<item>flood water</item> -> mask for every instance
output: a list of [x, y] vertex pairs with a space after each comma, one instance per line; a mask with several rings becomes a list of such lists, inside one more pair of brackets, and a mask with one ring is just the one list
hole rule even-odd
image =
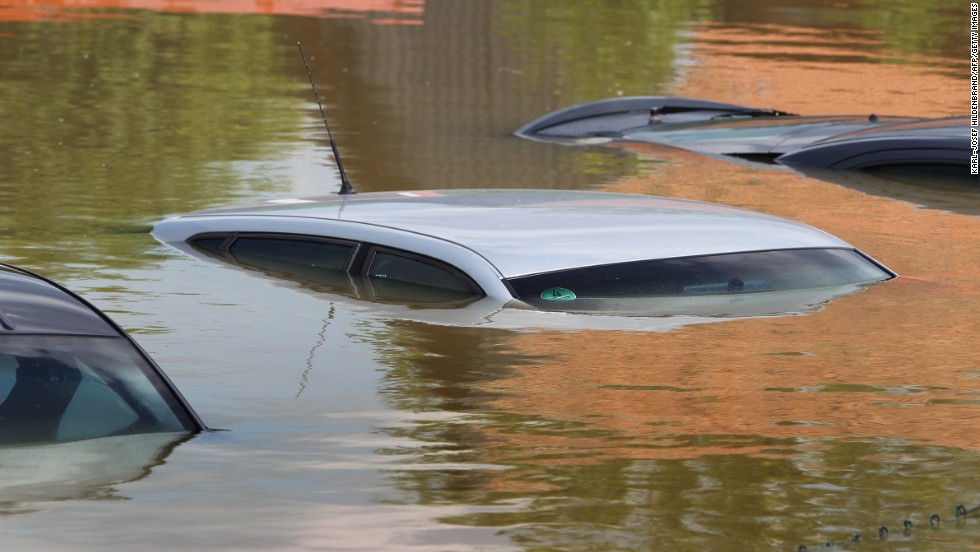
[[[577, 148], [521, 141], [509, 133], [540, 114], [575, 103], [619, 95], [677, 95], [811, 114], [960, 115], [969, 109], [969, 2], [604, 1], [306, 0], [0, 0], [0, 259], [55, 278], [105, 310], [152, 354], [214, 431], [177, 444], [132, 440], [124, 453], [67, 445], [40, 461], [29, 491], [0, 490], [0, 545], [6, 550], [224, 549], [229, 550], [794, 550], [862, 536], [861, 548], [872, 550], [959, 550], [980, 548], [980, 518], [952, 521], [955, 505], [980, 506], [980, 199], [963, 195], [961, 209], [875, 193], [661, 147]], [[493, 187], [596, 189], [681, 197], [746, 207], [806, 222], [853, 243], [902, 275], [805, 315], [688, 325], [667, 331], [557, 330], [434, 325], [391, 317], [365, 306], [183, 255], [155, 242], [147, 232], [165, 216], [212, 206], [333, 192], [340, 182], [297, 50], [303, 42], [349, 175], [360, 191]], [[933, 511], [944, 519], [940, 529], [928, 528]], [[891, 530], [887, 542], [877, 540], [882, 524]]]

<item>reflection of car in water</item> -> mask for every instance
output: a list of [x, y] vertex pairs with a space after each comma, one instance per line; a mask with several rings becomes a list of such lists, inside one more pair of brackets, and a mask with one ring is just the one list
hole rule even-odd
[[909, 168], [882, 167], [877, 169], [859, 171], [808, 167], [794, 167], [795, 170], [806, 176], [820, 180], [837, 184], [871, 195], [896, 199], [925, 207], [975, 216], [980, 214], [980, 189], [973, 179], [978, 177], [964, 178], [955, 174], [945, 174], [933, 167], [919, 172]]
[[951, 186], [962, 191], [980, 191], [980, 178], [970, 174], [971, 149], [969, 119], [965, 117], [930, 119], [902, 117], [852, 116], [804, 117], [779, 111], [754, 109], [736, 105], [679, 98], [657, 97], [609, 98], [552, 112], [523, 126], [515, 134], [526, 139], [567, 144], [590, 144], [616, 142], [649, 142], [766, 166], [789, 167], [804, 174], [846, 185], [853, 180], [849, 175], [857, 172], [879, 181], [906, 185], [910, 182], [927, 186], [935, 184], [939, 194]]
[[149, 433], [192, 434], [204, 429], [204, 425], [168, 379], [136, 343], [102, 313], [77, 296], [50, 281], [12, 266], [0, 264], [0, 446], [33, 443], [41, 444]]
[[30, 512], [34, 508], [31, 503], [60, 500], [95, 499], [115, 498], [114, 485], [144, 478], [156, 467], [162, 464], [173, 450], [192, 436], [184, 433], [150, 433], [64, 442], [0, 447], [0, 516]]
[[152, 234], [160, 241], [200, 257], [220, 260], [294, 280], [319, 282], [335, 293], [376, 302], [402, 304], [414, 309], [466, 310], [480, 317], [512, 317], [510, 313], [536, 311], [645, 316], [684, 315], [711, 316], [751, 316], [806, 310], [864, 285], [892, 278], [894, 274], [850, 245], [812, 227], [759, 213], [719, 205], [638, 195], [546, 190], [452, 190], [348, 195], [314, 200], [284, 200], [251, 207], [212, 210], [171, 218], [157, 224]]

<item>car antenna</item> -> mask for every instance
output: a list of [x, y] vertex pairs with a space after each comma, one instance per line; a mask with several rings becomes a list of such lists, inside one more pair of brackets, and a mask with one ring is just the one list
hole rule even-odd
[[338, 149], [332, 136], [326, 116], [317, 92], [317, 90], [301, 43], [297, 42], [298, 47], [320, 112], [323, 121], [325, 126], [332, 150], [334, 156], [338, 167], [341, 179], [341, 187], [338, 193], [340, 195], [356, 194], [356, 190], [354, 189], [346, 175]]

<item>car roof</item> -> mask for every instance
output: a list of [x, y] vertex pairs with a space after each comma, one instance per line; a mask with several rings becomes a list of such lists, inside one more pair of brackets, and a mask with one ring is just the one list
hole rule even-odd
[[84, 301], [63, 288], [39, 276], [8, 265], [0, 264], [0, 336], [14, 334], [81, 335], [94, 336], [119, 336], [117, 329]]
[[802, 116], [768, 108], [756, 108], [688, 98], [653, 96], [611, 98], [588, 102], [553, 111], [533, 120], [513, 133], [517, 136], [531, 140], [570, 144], [590, 144], [619, 139], [646, 141], [690, 149], [704, 153], [739, 154], [783, 153], [826, 137], [871, 127], [922, 120], [920, 118], [867, 115]]
[[966, 167], [969, 159], [970, 130], [968, 117], [951, 117], [935, 119], [882, 116], [844, 116], [802, 117], [775, 110], [759, 109], [684, 98], [655, 97], [608, 98], [573, 106], [546, 114], [521, 128], [514, 134], [527, 139], [567, 144], [588, 145], [620, 141], [657, 143], [710, 155], [719, 155], [765, 165], [784, 165], [798, 170], [802, 167], [828, 167], [837, 169], [862, 170], [892, 164], [949, 165]]
[[781, 154], [818, 141], [854, 132], [877, 129], [893, 125], [902, 125], [914, 119], [899, 117], [882, 117], [871, 120], [866, 116], [785, 116], [781, 117], [761, 117], [734, 119], [718, 119], [678, 124], [652, 125], [626, 130], [620, 138], [629, 141], [652, 142], [709, 154], [736, 155], [759, 154]]
[[658, 96], [636, 96], [611, 98], [582, 103], [548, 113], [522, 126], [514, 134], [525, 139], [545, 141], [559, 141], [563, 138], [572, 138], [599, 133], [616, 132], [649, 124], [652, 115], [665, 118], [671, 125], [709, 120], [714, 117], [771, 115], [776, 116], [790, 115], [784, 112], [772, 110], [763, 110], [731, 104], [696, 99]]
[[[508, 189], [480, 189], [401, 192], [379, 192], [321, 198], [275, 201], [256, 206], [211, 210], [175, 217], [159, 223], [153, 234], [164, 243], [175, 243], [207, 231], [210, 227], [245, 232], [257, 230], [243, 219], [240, 228], [228, 222], [236, 217], [290, 219], [341, 221], [395, 230], [399, 233], [431, 237], [465, 248], [483, 257], [506, 278], [573, 268], [641, 260], [765, 250], [822, 247], [852, 247], [844, 242], [812, 227], [761, 213], [714, 204], [642, 195], [579, 191]], [[289, 224], [279, 224], [279, 231], [288, 232]]]
[[923, 119], [868, 128], [842, 134], [826, 139], [826, 141], [868, 139], [879, 139], [891, 137], [909, 136], [916, 137], [949, 137], [969, 140], [969, 118], [965, 116], [956, 116], [932, 119]]
[[969, 163], [970, 137], [969, 119], [965, 117], [950, 117], [858, 130], [821, 140], [779, 157], [777, 162], [790, 166], [822, 166], [846, 169], [856, 169], [891, 164], [926, 163], [941, 163], [959, 165], [965, 168]]

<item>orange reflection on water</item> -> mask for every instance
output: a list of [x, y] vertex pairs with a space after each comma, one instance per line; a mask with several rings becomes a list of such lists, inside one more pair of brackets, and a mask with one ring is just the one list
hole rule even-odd
[[658, 158], [657, 174], [613, 185], [613, 191], [662, 195], [738, 205], [805, 222], [844, 238], [904, 276], [834, 301], [820, 311], [799, 316], [731, 321], [689, 327], [668, 333], [582, 332], [522, 334], [514, 339], [519, 350], [555, 358], [536, 366], [517, 368], [518, 376], [488, 384], [486, 390], [505, 394], [493, 404], [499, 409], [581, 424], [602, 436], [526, 437], [545, 447], [592, 450], [622, 457], [687, 457], [705, 454], [768, 454], [773, 445], [759, 442], [759, 438], [803, 443], [815, 439], [886, 438], [980, 450], [980, 439], [975, 430], [980, 414], [980, 318], [980, 218], [920, 208], [897, 200], [876, 197], [786, 171], [758, 168], [706, 158], [693, 153], [649, 144], [632, 146], [640, 153]]
[[706, 23], [698, 25], [692, 35], [694, 63], [681, 73], [674, 89], [674, 95], [780, 109], [805, 115], [848, 114], [909, 115], [931, 117], [961, 115], [967, 112], [968, 80], [953, 75], [968, 75], [966, 66], [956, 69], [964, 60], [935, 59], [903, 53], [892, 56], [883, 50], [878, 34], [873, 31], [843, 30], [829, 31], [776, 25], [745, 25], [737, 26]]
[[[980, 218], [920, 208], [783, 171], [720, 161], [689, 152], [650, 144], [624, 146], [651, 160], [652, 175], [613, 185], [612, 190], [701, 200], [749, 208], [805, 222], [839, 236], [881, 260], [904, 277], [834, 301], [819, 312], [790, 317], [733, 321], [691, 327], [668, 333], [595, 332], [522, 334], [515, 339], [520, 350], [557, 359], [517, 370], [519, 376], [487, 384], [488, 390], [504, 394], [494, 402], [499, 409], [581, 424], [583, 431], [543, 435], [502, 434], [495, 437], [505, 442], [520, 439], [551, 456], [548, 463], [589, 461], [568, 451], [591, 451], [595, 456], [681, 458], [712, 454], [766, 455], [779, 446], [765, 441], [803, 443], [818, 439], [886, 438], [980, 450], [975, 428], [980, 415], [980, 320]], [[693, 34], [692, 64], [682, 71], [670, 94], [786, 110], [808, 115], [869, 113], [942, 117], [964, 112], [966, 80], [952, 77], [949, 61], [903, 57], [904, 64], [891, 63], [874, 33], [750, 25], [732, 28], [703, 23]]]
[[421, 24], [425, 0], [0, 0], [0, 21], [60, 21], [78, 19], [123, 17], [123, 15], [102, 12], [94, 13], [85, 10], [117, 9], [122, 10], [144, 10], [177, 13], [252, 14], [275, 15], [289, 15], [313, 17], [369, 17], [372, 22], [380, 24]]

